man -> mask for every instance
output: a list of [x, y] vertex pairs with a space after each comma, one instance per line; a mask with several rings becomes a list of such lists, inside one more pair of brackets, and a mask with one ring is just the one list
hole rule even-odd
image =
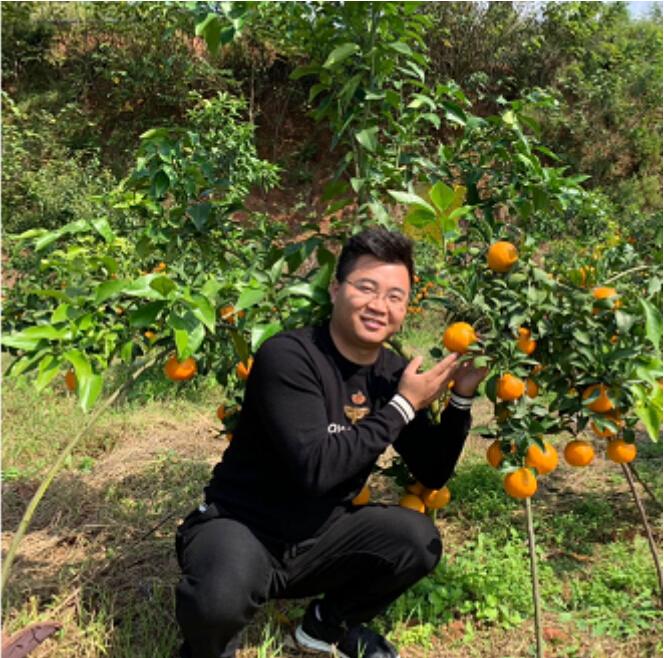
[[[485, 372], [457, 362], [455, 353], [420, 374], [421, 356], [407, 362], [383, 345], [405, 321], [413, 273], [412, 244], [403, 235], [383, 229], [367, 229], [352, 238], [341, 252], [331, 293], [333, 309], [329, 324], [285, 332], [268, 339], [256, 353], [237, 429], [205, 492], [206, 503], [188, 517], [178, 531], [177, 548], [183, 575], [177, 589], [177, 616], [185, 638], [183, 658], [232, 658], [239, 643], [240, 633], [263, 603], [272, 598], [324, 597], [312, 601], [296, 631], [296, 640], [305, 648], [352, 658], [396, 658], [398, 652], [386, 639], [362, 625], [386, 609], [391, 602], [437, 566], [442, 550], [439, 534], [427, 515], [397, 506], [380, 505], [354, 506], [350, 503], [361, 490], [379, 456], [392, 444], [418, 480], [430, 488], [440, 488], [452, 474], [470, 426], [470, 401]], [[442, 414], [440, 426], [430, 423], [425, 409], [446, 390], [450, 379], [455, 381], [451, 403]]]

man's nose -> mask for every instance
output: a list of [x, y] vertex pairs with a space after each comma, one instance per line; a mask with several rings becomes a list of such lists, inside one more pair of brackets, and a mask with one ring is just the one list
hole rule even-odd
[[388, 309], [387, 301], [383, 295], [376, 295], [368, 302], [367, 306], [371, 309], [377, 312], [386, 313]]

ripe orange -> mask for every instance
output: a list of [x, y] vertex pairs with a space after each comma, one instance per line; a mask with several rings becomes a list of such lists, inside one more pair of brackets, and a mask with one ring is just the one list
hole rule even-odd
[[156, 338], [156, 334], [154, 331], [148, 330], [144, 332], [144, 336], [148, 341], [152, 342]]
[[445, 486], [440, 489], [425, 489], [421, 497], [421, 498], [427, 508], [435, 510], [446, 506], [451, 501], [451, 494], [448, 488]]
[[529, 446], [527, 450], [525, 462], [526, 466], [535, 468], [539, 475], [544, 475], [554, 470], [558, 464], [558, 454], [555, 448], [549, 442], [544, 442], [544, 451], [538, 445], [534, 443]]
[[410, 509], [420, 512], [425, 513], [425, 506], [423, 501], [417, 496], [413, 494], [406, 494], [400, 499], [399, 506]]
[[594, 451], [593, 447], [589, 442], [582, 440], [572, 440], [565, 446], [564, 453], [565, 460], [572, 466], [583, 467], [588, 465], [594, 459]]
[[66, 388], [71, 392], [75, 391], [77, 385], [77, 381], [76, 376], [74, 370], [70, 369], [66, 373], [64, 377]]
[[616, 439], [608, 441], [607, 452], [607, 457], [612, 461], [619, 464], [629, 463], [634, 460], [637, 454], [637, 448], [635, 444], [626, 442], [622, 439]]
[[491, 443], [489, 447], [486, 452], [486, 457], [489, 464], [494, 468], [498, 468], [502, 462], [504, 456], [501, 447], [500, 442], [501, 441], [497, 439]]
[[536, 341], [531, 339], [531, 331], [527, 328], [521, 326], [518, 330], [519, 336], [517, 340], [517, 346], [519, 350], [527, 355], [532, 354], [535, 350], [537, 345]]
[[[618, 295], [616, 288], [610, 287], [601, 286], [593, 289], [592, 292], [593, 297], [597, 300], [602, 300], [611, 298]], [[622, 304], [620, 299], [616, 299], [613, 305], [613, 309], [618, 309]], [[592, 311], [593, 315], [596, 315], [599, 311], [598, 307], [594, 307]]]
[[226, 415], [226, 411], [224, 405], [219, 405], [216, 411], [216, 414], [219, 420], [223, 421]]
[[197, 365], [195, 359], [190, 357], [180, 362], [174, 354], [167, 361], [164, 367], [164, 373], [169, 380], [174, 381], [186, 381], [194, 377], [197, 372]]
[[465, 322], [456, 322], [449, 326], [445, 331], [443, 337], [443, 344], [450, 352], [465, 353], [470, 345], [476, 342], [477, 337], [472, 326]]
[[505, 401], [513, 401], [519, 399], [524, 395], [526, 388], [525, 384], [521, 379], [509, 373], [505, 373], [499, 378], [497, 389], [497, 397]]
[[[591, 428], [594, 433], [601, 438], [608, 438], [615, 435], [617, 432], [608, 427], [601, 430], [594, 421], [591, 424]], [[606, 419], [611, 421], [619, 427], [625, 424], [624, 423], [620, 416], [620, 412], [613, 410], [604, 415]]]
[[370, 498], [370, 494], [371, 494], [369, 486], [365, 484], [360, 492], [354, 497], [352, 501], [352, 505], [359, 506], [365, 505], [369, 502]]
[[248, 379], [251, 369], [253, 365], [253, 357], [250, 356], [246, 363], [242, 362], [238, 363], [236, 367], [236, 373], [239, 379], [246, 381]]
[[599, 390], [599, 395], [587, 407], [591, 410], [598, 413], [605, 413], [614, 408], [613, 402], [609, 398], [607, 395], [607, 387], [603, 384], [593, 384], [585, 389], [582, 395], [583, 400], [586, 400], [594, 395], [595, 391]]
[[522, 467], [507, 474], [503, 481], [503, 485], [506, 492], [509, 496], [519, 499], [523, 499], [531, 497], [537, 490], [537, 481], [535, 476], [529, 468]]
[[507, 241], [499, 241], [491, 245], [487, 253], [487, 260], [489, 268], [496, 272], [503, 273], [509, 271], [518, 260], [518, 252], [515, 246], [511, 243]]
[[226, 305], [220, 309], [219, 314], [222, 320], [226, 321], [230, 324], [235, 324], [235, 308], [231, 305]]
[[153, 270], [154, 273], [158, 273], [162, 272], [166, 270], [167, 266], [164, 262], [160, 262]]
[[535, 381], [531, 379], [526, 379], [526, 393], [528, 397], [533, 398], [537, 396], [539, 391], [539, 387]]

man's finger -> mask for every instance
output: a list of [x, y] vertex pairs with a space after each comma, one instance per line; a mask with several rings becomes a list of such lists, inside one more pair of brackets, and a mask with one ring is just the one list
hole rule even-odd
[[423, 356], [416, 356], [409, 362], [404, 371], [404, 374], [416, 374], [423, 360]]
[[431, 368], [430, 372], [437, 377], [444, 375], [448, 370], [451, 371], [454, 369], [458, 356], [456, 353], [452, 353], [439, 362]]

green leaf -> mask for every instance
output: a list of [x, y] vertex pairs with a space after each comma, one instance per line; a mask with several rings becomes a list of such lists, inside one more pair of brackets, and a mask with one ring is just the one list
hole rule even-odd
[[62, 359], [51, 354], [48, 354], [43, 357], [39, 363], [39, 372], [35, 382], [35, 386], [38, 391], [42, 391], [58, 374], [61, 368], [62, 363]]
[[282, 325], [278, 322], [274, 322], [266, 325], [253, 325], [251, 332], [251, 351], [255, 353], [262, 343], [270, 337], [276, 334], [282, 330]]
[[202, 36], [206, 42], [209, 51], [214, 55], [218, 50], [221, 37], [221, 20], [215, 13], [208, 13], [204, 20], [196, 24], [195, 31], [196, 36]]
[[100, 284], [97, 287], [95, 291], [95, 304], [99, 305], [123, 291], [129, 282], [125, 280], [116, 279], [118, 280], [112, 280], [106, 281]]
[[54, 311], [51, 317], [51, 323], [56, 324], [64, 322], [69, 319], [68, 313], [70, 305], [66, 303], [60, 303]]
[[103, 238], [107, 243], [111, 243], [115, 240], [115, 235], [112, 230], [107, 219], [105, 218], [99, 218], [101, 219], [92, 220], [92, 224], [97, 231]]
[[127, 364], [131, 364], [133, 360], [133, 350], [134, 346], [133, 341], [129, 340], [130, 341], [125, 342], [122, 347], [120, 351], [120, 356], [123, 362]]
[[650, 302], [641, 298], [639, 300], [645, 316], [645, 322], [646, 336], [656, 350], [657, 354], [661, 356], [662, 340], [662, 325], [661, 314], [654, 305]]
[[92, 373], [92, 367], [86, 355], [77, 349], [72, 349], [63, 354], [64, 359], [70, 362], [74, 368], [77, 380], [80, 383], [85, 377], [89, 377]]
[[210, 203], [202, 203], [197, 205], [188, 207], [187, 212], [191, 218], [197, 230], [203, 232], [206, 227], [212, 207]]
[[195, 317], [202, 322], [211, 334], [214, 334], [215, 330], [215, 309], [213, 305], [204, 295], [195, 295], [191, 301], [194, 306], [191, 310]]
[[80, 405], [84, 412], [89, 412], [93, 407], [100, 395], [103, 389], [103, 379], [101, 375], [95, 374], [89, 374], [82, 378], [79, 378], [77, 373], [78, 385], [77, 389]]
[[16, 332], [12, 334], [2, 336], [0, 343], [7, 347], [27, 351], [34, 351], [42, 340], [38, 337], [32, 337], [26, 334], [22, 331], [20, 332]]
[[162, 170], [158, 170], [155, 174], [152, 180], [151, 191], [151, 195], [156, 199], [162, 199], [170, 185], [170, 180], [167, 174]]
[[149, 284], [150, 288], [158, 292], [161, 296], [166, 297], [168, 296], [170, 292], [177, 288], [177, 286], [168, 276], [164, 275], [159, 275], [151, 280]]
[[453, 201], [455, 197], [453, 189], [440, 180], [430, 188], [428, 195], [436, 208], [437, 208], [440, 213], [444, 212]]
[[650, 437], [654, 441], [658, 441], [663, 421], [662, 398], [662, 390], [656, 385], [649, 389], [639, 385], [630, 387], [637, 401], [634, 409], [637, 415], [644, 425]]
[[433, 113], [425, 113], [421, 115], [422, 119], [426, 120], [432, 124], [437, 129], [439, 129], [441, 125], [441, 121], [438, 115]]
[[266, 289], [262, 287], [252, 287], [243, 290], [234, 306], [237, 311], [246, 309], [259, 303], [263, 300], [267, 293]]
[[163, 296], [158, 290], [151, 286], [152, 280], [159, 275], [153, 274], [149, 274], [138, 278], [126, 285], [124, 289], [124, 293], [130, 296], [159, 300], [163, 298]]
[[408, 56], [412, 55], [412, 50], [409, 45], [402, 41], [396, 41], [389, 44], [388, 43], [388, 47], [395, 51]]
[[364, 148], [373, 153], [376, 149], [378, 142], [377, 140], [378, 126], [375, 126], [366, 128], [354, 134], [357, 140]]
[[132, 311], [128, 314], [129, 327], [142, 328], [151, 326], [155, 321], [160, 312], [167, 303], [164, 301], [157, 301], [144, 304]]
[[417, 195], [412, 193], [390, 190], [387, 191], [397, 202], [404, 204], [417, 206], [426, 209], [435, 216], [435, 209], [422, 198]]
[[324, 68], [328, 69], [333, 67], [342, 62], [352, 55], [360, 51], [360, 47], [354, 43], [344, 43], [331, 51], [323, 65]]
[[205, 337], [205, 329], [203, 325], [195, 316], [192, 311], [187, 311], [183, 316], [172, 312], [168, 320], [168, 324], [173, 330], [178, 359], [181, 360], [193, 355], [198, 349], [202, 343]]

